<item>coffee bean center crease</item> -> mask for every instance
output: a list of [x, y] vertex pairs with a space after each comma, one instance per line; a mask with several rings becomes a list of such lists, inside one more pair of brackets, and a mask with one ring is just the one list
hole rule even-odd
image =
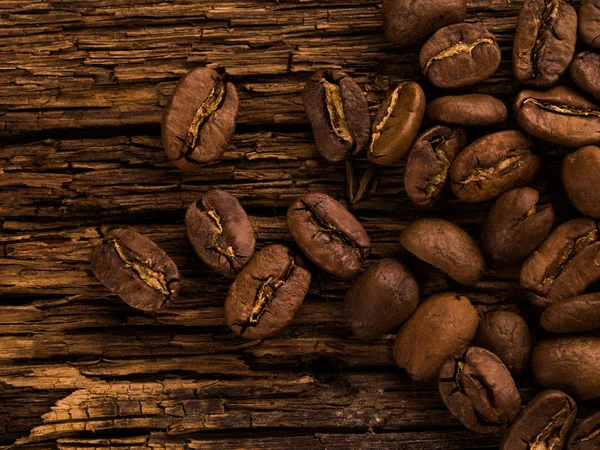
[[437, 61], [443, 60], [461, 53], [469, 53], [471, 56], [473, 51], [477, 46], [484, 44], [494, 45], [494, 40], [490, 38], [480, 38], [471, 43], [460, 42], [451, 46], [439, 53], [430, 58], [426, 63], [425, 68], [425, 72], [427, 72], [431, 64]]
[[170, 293], [167, 281], [164, 274], [156, 271], [151, 268], [152, 261], [148, 260], [144, 261], [140, 260], [137, 256], [120, 244], [116, 239], [112, 241], [119, 257], [123, 262], [126, 267], [131, 269], [136, 272], [141, 279], [147, 284], [164, 295], [169, 297]]

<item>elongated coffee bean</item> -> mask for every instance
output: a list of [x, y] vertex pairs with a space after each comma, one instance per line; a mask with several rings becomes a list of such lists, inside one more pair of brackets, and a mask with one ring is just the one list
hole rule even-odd
[[567, 441], [566, 450], [596, 450], [600, 448], [600, 412], [598, 412], [589, 416], [575, 425], [570, 433]]
[[225, 304], [225, 316], [227, 324], [237, 334], [248, 339], [263, 339], [274, 335], [291, 322], [295, 313], [303, 301], [310, 285], [311, 275], [308, 270], [296, 264], [295, 257], [288, 248], [282, 245], [271, 245], [259, 251], [240, 273], [230, 287]]
[[427, 116], [433, 120], [465, 126], [485, 126], [495, 124], [506, 120], [508, 112], [504, 104], [500, 101], [490, 95], [476, 94], [467, 94], [456, 96], [445, 96], [436, 99], [427, 106]]
[[316, 71], [308, 80], [305, 86], [303, 94], [303, 103], [311, 124], [317, 148], [325, 159], [332, 162], [344, 161], [351, 155], [356, 155], [365, 149], [370, 138], [370, 122], [368, 106], [365, 96], [356, 82], [347, 73], [337, 70]]
[[95, 251], [91, 259], [91, 267], [98, 280], [111, 291], [132, 307], [145, 311], [155, 311], [167, 308], [177, 297], [180, 285], [180, 274], [175, 264], [165, 252], [149, 239], [134, 231], [126, 229], [115, 229], [108, 234], [103, 243]]
[[233, 138], [238, 114], [239, 101], [235, 86], [229, 82], [225, 83], [213, 69], [201, 67], [191, 71], [180, 80], [164, 111], [162, 123], [162, 140], [167, 156], [179, 168], [186, 171], [192, 171], [202, 169], [202, 164], [219, 158]]
[[569, 88], [561, 86], [557, 86], [545, 92], [526, 90], [518, 94], [514, 106], [516, 118], [519, 124], [525, 131], [534, 136], [553, 143], [570, 147], [578, 147], [595, 144], [600, 144], [600, 107]]
[[579, 32], [581, 37], [585, 44], [596, 49], [600, 49], [600, 0], [582, 0], [579, 12]]
[[405, 82], [397, 86], [384, 100], [375, 118], [372, 128], [372, 137], [368, 156], [370, 161], [380, 165], [393, 165], [408, 152], [419, 130], [424, 113], [426, 101], [424, 92], [418, 84], [413, 82]]
[[600, 54], [592, 52], [582, 52], [576, 55], [570, 67], [571, 76], [574, 82], [584, 91], [596, 98], [596, 100], [600, 100]]
[[461, 200], [474, 203], [490, 200], [511, 189], [527, 185], [536, 175], [540, 165], [540, 158], [532, 152], [532, 140], [519, 131], [509, 130], [495, 133], [485, 136], [467, 146], [453, 162], [450, 173], [452, 190]]
[[522, 286], [529, 291], [528, 296], [534, 305], [544, 308], [554, 301], [569, 298], [580, 294], [589, 286], [600, 279], [600, 243], [598, 239], [598, 230], [596, 224], [593, 220], [580, 218], [569, 221], [556, 228], [536, 251], [526, 260], [521, 269], [520, 280]]
[[534, 397], [513, 423], [503, 438], [500, 449], [505, 450], [561, 450], [565, 444], [569, 430], [577, 414], [577, 406], [571, 397], [560, 391], [554, 390], [547, 390]]
[[566, 156], [563, 161], [562, 168], [562, 178], [565, 189], [571, 202], [575, 208], [583, 214], [589, 216], [596, 218], [600, 218], [600, 148], [595, 146], [586, 146]]
[[565, 0], [525, 0], [520, 12], [513, 45], [513, 70], [515, 78], [522, 83], [540, 88], [547, 88], [555, 85], [569, 66], [574, 54], [577, 37], [577, 11]]
[[502, 57], [494, 35], [483, 27], [473, 24], [461, 23], [448, 26], [437, 31], [422, 47], [419, 57], [419, 64], [422, 72], [430, 81], [435, 86], [448, 89], [462, 87], [480, 82], [488, 78], [498, 69]]
[[207, 192], [202, 197], [188, 208], [185, 219], [189, 239], [198, 255], [208, 267], [225, 276], [233, 276], [241, 270], [253, 256], [255, 247], [255, 237], [254, 232], [246, 213], [236, 198], [224, 191], [216, 189]]
[[465, 130], [438, 125], [431, 128], [416, 138], [407, 160], [404, 176], [404, 185], [407, 194], [414, 204], [424, 207], [432, 207], [439, 197], [448, 179], [451, 165], [455, 158], [463, 149], [466, 144]]
[[288, 228], [295, 242], [310, 260], [324, 270], [341, 278], [351, 278], [359, 273], [370, 252], [370, 240], [362, 225], [348, 210], [333, 198], [323, 193], [310, 193], [300, 198], [289, 207], [286, 218]]
[[600, 293], [592, 293], [573, 297], [552, 303], [544, 311], [540, 319], [540, 325], [546, 330], [555, 333], [567, 333], [592, 331], [596, 329], [600, 329]]
[[538, 205], [539, 193], [533, 189], [527, 187], [511, 190], [499, 197], [486, 218], [482, 229], [481, 244], [484, 252], [494, 264], [508, 264], [520, 262], [535, 250], [546, 239], [553, 225], [554, 213], [552, 205]]

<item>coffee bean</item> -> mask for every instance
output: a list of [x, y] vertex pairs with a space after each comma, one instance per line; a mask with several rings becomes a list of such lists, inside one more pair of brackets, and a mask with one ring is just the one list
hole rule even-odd
[[463, 22], [466, 16], [467, 0], [416, 0], [409, 2], [402, 0], [384, 0], [381, 11], [384, 19], [384, 32], [387, 40], [399, 46], [404, 47], [419, 45], [429, 38], [434, 32], [440, 28], [454, 23]]
[[552, 227], [554, 219], [554, 213], [552, 205], [538, 205], [539, 193], [533, 189], [526, 187], [511, 190], [500, 196], [485, 219], [482, 231], [481, 245], [484, 252], [495, 265], [506, 265], [523, 261], [531, 253], [546, 239]]
[[531, 336], [528, 325], [523, 318], [517, 314], [509, 311], [494, 311], [487, 314], [481, 319], [476, 337], [476, 344], [492, 352], [498, 356], [512, 374], [516, 376], [522, 374], [526, 369], [528, 364], [532, 345]]
[[516, 118], [519, 124], [525, 131], [534, 136], [553, 143], [570, 147], [579, 147], [594, 144], [600, 144], [600, 106], [591, 102], [571, 89], [563, 86], [557, 86], [544, 92], [539, 91], [525, 90], [518, 94], [514, 106]]
[[498, 68], [502, 57], [494, 35], [486, 29], [478, 25], [465, 23], [461, 23], [445, 27], [437, 31], [422, 47], [419, 57], [419, 64], [422, 72], [430, 81], [434, 85], [441, 88], [457, 88], [477, 83], [489, 78]]
[[513, 72], [516, 79], [522, 83], [540, 88], [547, 88], [555, 85], [569, 66], [574, 54], [577, 37], [577, 12], [567, 1], [559, 0], [525, 0], [520, 11], [513, 46]]
[[566, 156], [563, 161], [562, 168], [562, 178], [565, 189], [571, 202], [582, 214], [596, 218], [600, 218], [600, 147], [588, 146], [580, 149]]
[[353, 333], [357, 338], [366, 340], [379, 338], [407, 320], [417, 307], [419, 300], [419, 290], [417, 282], [412, 273], [402, 264], [394, 259], [388, 258], [380, 261], [369, 267], [358, 279], [345, 296], [344, 305], [344, 315], [351, 328]]
[[600, 279], [600, 245], [596, 223], [592, 220], [582, 218], [569, 221], [556, 228], [543, 243], [523, 264], [520, 275], [521, 285], [528, 290], [528, 297], [533, 304], [542, 309], [554, 301], [569, 298], [580, 294], [589, 286]]
[[577, 411], [577, 407], [574, 401], [568, 395], [556, 390], [547, 390], [534, 397], [513, 423], [503, 438], [500, 449], [505, 450], [559, 450], [563, 449], [571, 425], [575, 419]]
[[576, 84], [583, 90], [597, 99], [600, 100], [600, 54], [592, 52], [582, 52], [576, 55], [570, 67], [571, 76]]
[[422, 218], [411, 223], [401, 234], [400, 241], [405, 248], [419, 259], [440, 269], [459, 283], [467, 285], [475, 284], [482, 276], [485, 264], [483, 256], [473, 239], [463, 230], [454, 224], [441, 219], [429, 218]]
[[487, 350], [479, 347], [470, 347], [458, 358], [451, 357], [445, 362], [440, 371], [439, 378], [439, 391], [442, 399], [451, 413], [470, 430], [480, 433], [495, 433], [507, 427], [517, 414], [521, 404], [521, 399], [512, 376], [499, 357]]
[[372, 128], [372, 137], [368, 156], [370, 161], [380, 165], [393, 165], [408, 152], [419, 130], [424, 114], [426, 101], [424, 92], [420, 86], [413, 82], [406, 82], [399, 85], [387, 95], [376, 115]]
[[539, 170], [540, 158], [532, 152], [532, 139], [518, 131], [514, 130], [507, 130], [484, 136], [466, 147], [457, 157], [452, 165], [450, 174], [452, 191], [463, 201], [474, 203], [490, 200], [509, 190], [523, 186], [531, 182]]
[[218, 159], [223, 153], [233, 138], [238, 114], [239, 100], [235, 86], [231, 83], [225, 83], [215, 71], [206, 67], [200, 67], [188, 72], [178, 83], [163, 113], [162, 126], [162, 141], [166, 154], [176, 166], [185, 171], [192, 171], [201, 169], [205, 163]]
[[600, 329], [600, 293], [592, 293], [573, 297], [552, 303], [544, 311], [540, 319], [540, 325], [546, 330], [555, 333], [561, 333], [584, 332]]
[[188, 208], [185, 219], [189, 239], [192, 244], [197, 255], [213, 270], [225, 276], [233, 276], [241, 270], [253, 256], [255, 247], [255, 237], [254, 232], [246, 213], [236, 198], [224, 191], [216, 189], [207, 192], [197, 201]]
[[576, 399], [586, 400], [600, 398], [600, 337], [584, 336], [564, 337], [542, 341], [533, 348], [531, 362], [533, 375], [538, 383], [544, 387], [559, 389], [573, 395]]
[[566, 450], [596, 450], [600, 448], [600, 412], [598, 412], [589, 416], [573, 427], [567, 441]]
[[288, 248], [282, 245], [271, 245], [258, 252], [240, 273], [230, 287], [225, 303], [225, 316], [228, 326], [237, 334], [248, 339], [264, 339], [277, 333], [290, 323], [305, 297], [311, 281], [311, 273], [306, 269], [296, 264], [295, 257]]
[[416, 312], [402, 325], [396, 337], [393, 350], [395, 359], [398, 365], [407, 371], [411, 378], [417, 381], [430, 380], [438, 376], [440, 369], [449, 357], [458, 357], [464, 352], [475, 335], [478, 322], [478, 315], [468, 298], [451, 292], [432, 295], [417, 308]]
[[449, 123], [467, 126], [486, 126], [502, 122], [507, 119], [508, 112], [504, 104], [500, 101], [490, 95], [476, 94], [466, 94], [468, 95], [448, 96], [441, 97], [436, 99], [427, 106], [427, 116], [434, 120]]
[[337, 70], [318, 70], [307, 80], [303, 94], [303, 101], [305, 110], [311, 123], [317, 149], [327, 161], [337, 162], [346, 160], [350, 155], [356, 155], [365, 149], [370, 139], [370, 120], [367, 100], [357, 83], [347, 73]]
[[286, 218], [288, 228], [295, 242], [311, 261], [324, 270], [341, 278], [351, 278], [359, 273], [370, 252], [370, 240], [362, 225], [348, 210], [333, 198], [323, 193], [310, 193], [300, 198], [289, 207]]
[[581, 0], [581, 5], [579, 11], [579, 32], [581, 37], [585, 44], [596, 49], [600, 49], [600, 0]]
[[407, 194], [414, 204], [424, 207], [430, 207], [434, 205], [446, 184], [449, 175], [450, 167], [457, 154], [461, 152], [466, 144], [465, 130], [438, 125], [431, 128], [416, 138], [407, 160], [404, 175], [404, 186]]
[[103, 243], [95, 251], [91, 259], [91, 267], [97, 279], [113, 293], [117, 295], [131, 307], [150, 312], [168, 308], [177, 297], [179, 290], [181, 277], [175, 264], [165, 252], [149, 239], [132, 230], [122, 229], [115, 229], [108, 234]]

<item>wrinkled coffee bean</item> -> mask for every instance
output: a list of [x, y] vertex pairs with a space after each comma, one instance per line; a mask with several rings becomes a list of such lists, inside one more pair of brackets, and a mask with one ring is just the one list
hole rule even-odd
[[495, 124], [506, 120], [508, 112], [504, 104], [500, 101], [490, 95], [478, 94], [466, 94], [468, 95], [448, 96], [441, 97], [436, 99], [427, 106], [427, 116], [434, 120], [449, 123], [467, 126], [485, 126]]
[[432, 295], [417, 308], [416, 312], [402, 325], [396, 337], [393, 350], [395, 359], [398, 365], [405, 370], [413, 380], [420, 381], [430, 380], [438, 376], [441, 366], [451, 357], [458, 358], [467, 348], [476, 333], [478, 322], [478, 315], [468, 298], [451, 292]]
[[411, 272], [402, 264], [394, 259], [388, 258], [377, 262], [368, 268], [359, 278], [346, 294], [344, 302], [344, 315], [355, 336], [360, 339], [372, 339], [379, 338], [407, 320], [415, 310], [419, 302], [419, 290], [417, 281]]
[[493, 34], [486, 29], [478, 25], [465, 23], [461, 23], [445, 27], [437, 31], [422, 47], [419, 57], [419, 64], [422, 72], [430, 81], [434, 85], [440, 88], [457, 88], [481, 82], [489, 77], [498, 69], [501, 58], [501, 53]]
[[570, 67], [571, 76], [574, 82], [583, 90], [597, 99], [600, 100], [600, 54], [592, 52], [582, 52], [576, 55]]
[[192, 244], [197, 255], [213, 270], [225, 276], [233, 276], [243, 268], [253, 256], [255, 247], [255, 237], [253, 229], [246, 213], [236, 198], [224, 191], [216, 189], [207, 192], [196, 202], [189, 206], [185, 217], [185, 221], [189, 239]]
[[381, 11], [384, 19], [384, 32], [387, 40], [401, 47], [420, 45], [426, 41], [434, 32], [440, 28], [454, 23], [463, 22], [466, 16], [467, 0], [416, 0], [409, 2], [402, 0], [384, 0]]
[[482, 249], [492, 262], [497, 265], [521, 262], [539, 246], [547, 237], [552, 227], [554, 219], [554, 213], [552, 205], [538, 205], [539, 193], [534, 189], [526, 187], [511, 190], [500, 196], [485, 219], [482, 231], [481, 242]]
[[580, 294], [589, 286], [600, 279], [600, 245], [596, 223], [592, 220], [582, 218], [569, 221], [556, 228], [536, 251], [526, 260], [521, 269], [520, 278], [521, 285], [529, 291], [528, 296], [532, 303], [539, 308], [544, 308], [554, 301], [569, 298]]
[[434, 205], [447, 182], [451, 165], [455, 158], [463, 149], [466, 144], [466, 136], [464, 130], [457, 128], [453, 129], [438, 125], [431, 128], [416, 138], [407, 160], [404, 175], [404, 186], [407, 194], [414, 204], [424, 207], [430, 207]]
[[567, 441], [566, 450], [596, 450], [600, 448], [600, 412], [598, 412], [589, 416], [573, 427]]
[[520, 11], [513, 46], [513, 72], [516, 79], [522, 83], [540, 88], [548, 88], [555, 85], [569, 66], [574, 54], [577, 37], [577, 12], [567, 1], [559, 0], [525, 0]]
[[405, 82], [400, 84], [385, 98], [376, 115], [372, 128], [372, 137], [368, 156], [370, 161], [380, 165], [393, 165], [408, 152], [419, 130], [424, 114], [426, 101], [424, 92], [418, 84], [413, 82]]
[[352, 278], [360, 272], [370, 252], [370, 240], [365, 230], [358, 220], [343, 206], [333, 198], [323, 193], [310, 193], [300, 198], [289, 207], [286, 218], [288, 228], [295, 242], [311, 261], [325, 271], [342, 278]]
[[578, 399], [587, 400], [600, 398], [600, 337], [566, 337], [556, 338], [540, 342], [533, 349], [531, 360], [532, 373], [539, 385], [550, 388], [559, 389], [568, 393]]
[[575, 208], [583, 214], [589, 216], [596, 218], [600, 218], [600, 148], [593, 146], [586, 146], [566, 156], [563, 161], [562, 168], [562, 178], [565, 189], [571, 202]]
[[202, 164], [218, 159], [223, 153], [233, 138], [238, 115], [239, 101], [235, 86], [229, 82], [225, 83], [215, 71], [206, 67], [200, 67], [188, 72], [178, 83], [163, 113], [162, 126], [162, 140], [167, 156], [179, 168], [186, 171], [201, 170]]
[[518, 414], [521, 403], [521, 399], [512, 376], [499, 357], [487, 350], [479, 347], [470, 347], [463, 355], [458, 358], [451, 357], [445, 362], [440, 371], [439, 378], [439, 391], [442, 399], [451, 413], [470, 430], [480, 433], [495, 433], [505, 428], [514, 418]]
[[532, 152], [532, 139], [517, 130], [507, 130], [485, 136], [470, 144], [460, 153], [452, 164], [450, 173], [452, 189], [459, 199], [473, 203], [486, 201], [492, 199], [509, 190], [526, 185], [531, 182], [539, 170], [540, 158]]
[[579, 11], [579, 32], [581, 37], [585, 44], [596, 49], [600, 49], [600, 0], [581, 0], [581, 5]]
[[540, 319], [540, 325], [546, 330], [555, 333], [566, 333], [591, 331], [596, 329], [600, 329], [600, 293], [592, 293], [573, 297], [552, 303], [544, 311]]
[[316, 146], [321, 155], [328, 161], [337, 162], [346, 160], [350, 155], [356, 155], [365, 149], [370, 139], [370, 120], [367, 100], [357, 83], [347, 73], [337, 70], [316, 71], [307, 81], [303, 93], [303, 101], [305, 110], [311, 123]]
[[556, 390], [547, 390], [534, 397], [515, 420], [503, 438], [500, 449], [505, 450], [562, 450], [570, 428], [577, 414], [577, 407], [574, 401], [568, 395]]
[[177, 297], [180, 285], [180, 274], [175, 264], [168, 255], [149, 239], [134, 231], [125, 229], [115, 229], [110, 232], [99, 247], [95, 251], [91, 259], [91, 267], [97, 279], [113, 293], [117, 295], [131, 307], [150, 312], [168, 308]]
[[600, 106], [591, 102], [571, 89], [563, 86], [557, 86], [545, 92], [526, 90], [519, 93], [515, 101], [515, 116], [520, 126], [528, 133], [539, 138], [553, 143], [570, 147], [578, 147], [600, 143]]
[[405, 248], [419, 259], [440, 269], [459, 283], [467, 285], [475, 284], [482, 276], [485, 264], [483, 256], [473, 239], [463, 230], [454, 224], [441, 219], [429, 218], [422, 218], [411, 223], [401, 234], [400, 241]]
[[311, 280], [311, 273], [306, 269], [296, 264], [295, 257], [288, 248], [282, 245], [271, 245], [258, 252], [240, 273], [230, 287], [225, 303], [225, 318], [228, 325], [236, 334], [248, 339], [264, 339], [277, 333], [291, 322], [295, 313], [303, 301], [309, 288]]

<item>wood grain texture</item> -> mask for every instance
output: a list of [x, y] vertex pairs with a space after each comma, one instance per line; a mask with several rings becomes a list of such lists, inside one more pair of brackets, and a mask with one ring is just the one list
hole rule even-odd
[[[237, 196], [249, 213], [260, 248], [276, 241], [295, 247], [285, 226], [285, 209], [299, 194], [320, 190], [343, 200], [345, 191], [345, 168], [320, 159], [300, 100], [304, 80], [314, 68], [339, 67], [353, 74], [366, 92], [373, 115], [387, 88], [403, 79], [420, 79], [416, 62], [419, 49], [397, 49], [384, 40], [378, 0], [238, 0], [234, 1], [94, 0], [3, 0], [0, 4], [0, 400], [0, 446], [15, 444], [12, 448], [185, 449], [422, 449], [497, 448], [500, 436], [479, 436], [464, 429], [445, 409], [434, 384], [414, 384], [395, 366], [391, 352], [394, 334], [366, 343], [351, 338], [341, 315], [341, 302], [349, 284], [315, 270], [311, 289], [293, 324], [273, 339], [261, 342], [239, 339], [225, 326], [222, 307], [230, 280], [211, 274], [191, 250], [183, 223], [185, 208], [210, 187], [220, 187]], [[399, 232], [411, 221], [424, 215], [449, 218], [477, 237], [490, 204], [466, 205], [448, 195], [436, 210], [424, 212], [412, 206], [403, 190], [403, 163], [396, 167], [378, 168], [374, 184], [354, 210], [373, 240], [372, 260], [392, 256], [403, 257], [419, 275], [422, 296], [452, 288], [470, 296], [481, 313], [493, 308], [518, 309], [523, 299], [518, 284], [518, 269], [489, 270], [476, 286], [466, 289], [405, 256], [398, 241]], [[180, 76], [198, 64], [213, 67], [237, 85], [241, 100], [238, 134], [221, 161], [191, 175], [171, 166], [160, 145], [160, 113]], [[171, 310], [151, 315], [130, 309], [95, 280], [89, 266], [90, 253], [109, 229], [129, 225], [158, 243], [178, 264], [184, 279], [179, 301]], [[474, 91], [496, 95], [508, 104], [519, 87], [511, 78], [510, 47], [521, 0], [471, 0], [468, 21], [481, 23], [496, 34], [504, 57], [500, 70]], [[535, 183], [545, 201], [553, 200], [560, 221], [574, 215], [558, 180], [562, 149], [540, 146], [545, 152], [542, 175]], [[526, 379], [521, 389], [525, 400], [534, 392]], [[422, 82], [429, 99], [441, 94]], [[357, 161], [357, 177], [367, 168], [365, 160]], [[468, 133], [472, 140], [491, 129]], [[498, 128], [515, 126], [513, 118]]]

